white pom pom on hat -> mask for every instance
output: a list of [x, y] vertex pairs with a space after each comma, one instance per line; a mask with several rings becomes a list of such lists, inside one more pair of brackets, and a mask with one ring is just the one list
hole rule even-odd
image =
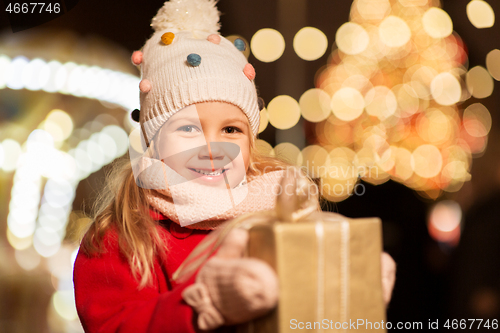
[[174, 0], [172, 1], [167, 1], [152, 20], [151, 25], [155, 31], [159, 31], [167, 29], [175, 29], [181, 31], [193, 31], [197, 30], [212, 33], [218, 32], [220, 28], [219, 19], [219, 13], [216, 7], [216, 0]]
[[[166, 2], [153, 19], [151, 25], [155, 31], [143, 47], [140, 65], [141, 71], [140, 100], [141, 104], [140, 121], [149, 141], [164, 123], [174, 114], [189, 105], [202, 102], [219, 101], [230, 103], [239, 107], [248, 118], [252, 135], [257, 136], [260, 120], [258, 98], [254, 82], [254, 72], [243, 53], [230, 41], [219, 35], [219, 15], [215, 0], [174, 0]], [[137, 53], [134, 59], [137, 62]]]

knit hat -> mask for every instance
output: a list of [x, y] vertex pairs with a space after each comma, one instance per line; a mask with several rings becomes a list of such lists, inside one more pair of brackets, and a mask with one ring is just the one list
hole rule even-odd
[[166, 121], [174, 114], [185, 107], [199, 102], [218, 101], [230, 103], [240, 108], [248, 118], [251, 130], [255, 137], [258, 132], [260, 117], [257, 94], [254, 82], [255, 71], [242, 52], [246, 46], [242, 39], [236, 39], [234, 43], [219, 35], [219, 13], [215, 5], [217, 0], [174, 0], [166, 2], [153, 19], [151, 25], [155, 31], [146, 43], [141, 51], [136, 51], [132, 56], [132, 62], [136, 65], [140, 65], [141, 72], [140, 93], [140, 112], [139, 121], [148, 142]]

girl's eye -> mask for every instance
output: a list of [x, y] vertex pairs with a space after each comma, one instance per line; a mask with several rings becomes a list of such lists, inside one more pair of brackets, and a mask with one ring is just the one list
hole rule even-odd
[[193, 133], [197, 131], [197, 127], [192, 125], [186, 125], [178, 128], [177, 130], [180, 131], [188, 133]]
[[224, 129], [226, 133], [231, 134], [239, 132], [243, 132], [237, 127], [233, 126], [227, 126], [229, 127], [225, 127]]

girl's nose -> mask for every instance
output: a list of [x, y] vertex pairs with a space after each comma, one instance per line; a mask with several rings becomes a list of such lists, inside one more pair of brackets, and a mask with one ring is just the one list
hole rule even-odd
[[207, 145], [206, 145], [202, 147], [201, 148], [199, 152], [199, 158], [202, 159], [210, 159], [210, 155], [213, 160], [219, 160], [223, 159], [225, 155], [224, 150], [222, 146], [222, 142], [207, 142]]

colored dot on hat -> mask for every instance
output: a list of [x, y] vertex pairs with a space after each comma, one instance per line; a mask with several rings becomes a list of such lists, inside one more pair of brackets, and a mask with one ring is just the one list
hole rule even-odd
[[240, 51], [245, 51], [246, 47], [246, 45], [244, 41], [240, 38], [238, 38], [234, 40], [234, 44], [236, 48]]
[[201, 56], [197, 54], [193, 53], [187, 56], [187, 61], [191, 66], [195, 67], [200, 65], [201, 61]]
[[170, 45], [173, 41], [175, 37], [175, 34], [171, 32], [165, 32], [161, 37], [161, 41], [166, 45]]
[[143, 59], [143, 53], [140, 51], [134, 51], [131, 58], [133, 64], [136, 65], [136, 66], [141, 64]]
[[256, 75], [254, 67], [251, 64], [247, 63], [244, 68], [243, 72], [245, 75], [249, 80], [253, 80], [254, 79]]
[[144, 79], [140, 81], [139, 88], [141, 92], [146, 93], [150, 91], [151, 89], [151, 84], [148, 79]]
[[207, 40], [215, 44], [219, 44], [221, 39], [219, 35], [215, 34], [212, 34], [207, 37]]

